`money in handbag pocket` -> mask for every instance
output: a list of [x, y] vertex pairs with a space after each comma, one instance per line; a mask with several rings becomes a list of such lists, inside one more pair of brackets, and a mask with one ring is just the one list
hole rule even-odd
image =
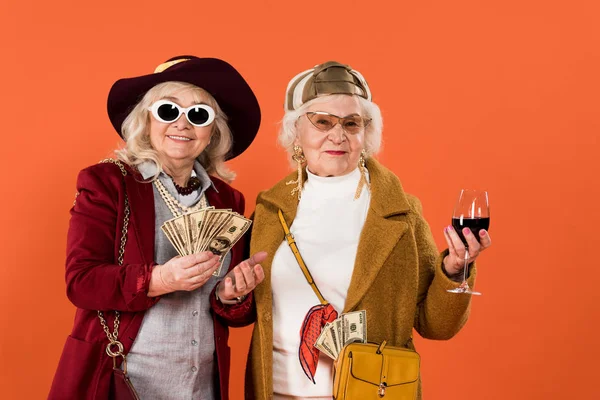
[[366, 310], [357, 311], [343, 314], [335, 320], [329, 323], [324, 326], [320, 335], [317, 340], [314, 346], [326, 355], [335, 360], [339, 355], [344, 346], [354, 342], [367, 343], [367, 331]]

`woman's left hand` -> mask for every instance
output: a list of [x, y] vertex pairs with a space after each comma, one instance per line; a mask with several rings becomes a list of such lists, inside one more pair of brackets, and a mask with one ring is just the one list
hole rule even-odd
[[267, 256], [267, 252], [258, 252], [246, 260], [240, 263], [227, 274], [222, 282], [218, 285], [217, 292], [219, 298], [225, 300], [232, 300], [239, 297], [244, 296], [251, 292], [254, 288], [264, 280], [264, 272], [260, 264]]
[[[450, 276], [462, 273], [465, 265], [465, 256], [466, 248], [459, 236], [452, 226], [449, 226], [444, 229], [445, 238], [448, 244], [449, 253], [443, 260], [445, 272]], [[473, 263], [482, 251], [490, 247], [491, 241], [489, 234], [486, 230], [479, 230], [479, 242], [469, 228], [463, 228], [463, 233], [468, 245], [468, 263]]]

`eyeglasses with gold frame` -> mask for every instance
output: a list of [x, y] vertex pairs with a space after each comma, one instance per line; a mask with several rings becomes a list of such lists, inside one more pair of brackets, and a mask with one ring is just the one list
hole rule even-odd
[[317, 111], [312, 112], [306, 112], [305, 114], [314, 127], [323, 132], [326, 132], [334, 128], [339, 123], [343, 130], [349, 134], [356, 134], [367, 127], [372, 120], [368, 118], [364, 118], [357, 114], [344, 117], [340, 117], [327, 112]]

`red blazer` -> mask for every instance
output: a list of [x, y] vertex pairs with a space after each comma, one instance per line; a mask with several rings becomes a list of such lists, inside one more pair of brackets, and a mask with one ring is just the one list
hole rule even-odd
[[[129, 167], [125, 177], [116, 165], [107, 163], [92, 166], [80, 172], [77, 183], [78, 196], [72, 209], [67, 244], [66, 273], [67, 296], [77, 308], [73, 329], [65, 344], [48, 399], [109, 399], [109, 389], [113, 363], [105, 351], [108, 341], [97, 316], [97, 310], [105, 311], [108, 326], [113, 330], [114, 310], [121, 311], [118, 340], [122, 342], [127, 353], [135, 340], [146, 310], [159, 301], [159, 297], [151, 298], [147, 296], [154, 260], [155, 222], [153, 184], [145, 182], [137, 171]], [[228, 386], [230, 359], [230, 350], [228, 346], [228, 326], [243, 326], [253, 322], [256, 314], [251, 293], [241, 305], [223, 306], [211, 295], [218, 380], [214, 385], [223, 400], [228, 399]], [[243, 195], [219, 179], [211, 177], [217, 192], [211, 187], [205, 192], [209, 203], [216, 208], [230, 208], [243, 215], [245, 203]], [[124, 217], [125, 193], [129, 199], [130, 215], [123, 265], [119, 266], [117, 262]], [[231, 269], [243, 260], [246, 239], [242, 237], [232, 250]]]

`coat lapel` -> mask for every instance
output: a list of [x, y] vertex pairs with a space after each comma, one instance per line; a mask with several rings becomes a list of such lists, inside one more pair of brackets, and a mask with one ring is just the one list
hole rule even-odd
[[[257, 199], [251, 238], [251, 252], [267, 251], [267, 259], [262, 264], [265, 274], [265, 280], [255, 288], [257, 317], [258, 321], [253, 335], [258, 335], [259, 339], [253, 338], [251, 357], [256, 359], [252, 362], [261, 366], [256, 370], [271, 371], [273, 346], [272, 316], [272, 286], [271, 275], [273, 258], [278, 248], [284, 241], [284, 233], [279, 220], [277, 210], [281, 209], [287, 224], [291, 225], [296, 215], [298, 201], [296, 196], [291, 196], [292, 186], [285, 183], [296, 178], [296, 173], [292, 173], [269, 190], [260, 193]], [[263, 398], [272, 397], [272, 373], [258, 374], [253, 379], [257, 391], [263, 395], [258, 397]]]
[[232, 207], [227, 207], [223, 202], [219, 193], [215, 190], [214, 186], [211, 185], [205, 192], [209, 205], [215, 207], [215, 209], [221, 209], [230, 208]]
[[361, 233], [353, 272], [343, 312], [350, 312], [364, 296], [372, 285], [383, 265], [400, 239], [408, 229], [408, 224], [403, 221], [391, 219], [396, 215], [403, 214], [411, 209], [397, 177], [390, 171], [381, 166], [377, 161], [370, 159], [367, 164], [371, 182], [371, 201], [366, 220]]
[[[264, 289], [263, 296], [270, 300], [271, 299], [271, 285], [270, 281], [271, 273], [271, 265], [276, 251], [284, 240], [284, 232], [278, 217], [277, 212], [280, 208], [289, 227], [292, 224], [297, 211], [298, 201], [296, 195], [292, 196], [291, 193], [292, 187], [284, 183], [296, 178], [296, 173], [292, 173], [278, 183], [271, 189], [260, 193], [257, 199], [257, 205], [260, 204], [267, 210], [257, 207], [254, 217], [257, 223], [254, 225], [251, 238], [251, 247], [252, 251], [266, 251], [268, 255], [264, 263], [261, 264], [265, 270], [265, 282], [254, 289], [260, 291]], [[268, 303], [258, 304], [259, 309], [263, 304], [270, 309], [270, 301]]]
[[126, 188], [130, 206], [130, 217], [133, 221], [132, 226], [133, 226], [140, 252], [143, 256], [144, 262], [149, 264], [154, 262], [155, 228], [154, 198], [153, 185], [149, 182], [142, 182], [142, 176], [128, 168], [128, 174], [125, 176]]
[[406, 231], [408, 227], [408, 223], [401, 221], [395, 221], [381, 217], [375, 214], [370, 209], [361, 235], [353, 272], [344, 308], [344, 313], [351, 311], [363, 297], [371, 286], [382, 266], [399, 240]]

